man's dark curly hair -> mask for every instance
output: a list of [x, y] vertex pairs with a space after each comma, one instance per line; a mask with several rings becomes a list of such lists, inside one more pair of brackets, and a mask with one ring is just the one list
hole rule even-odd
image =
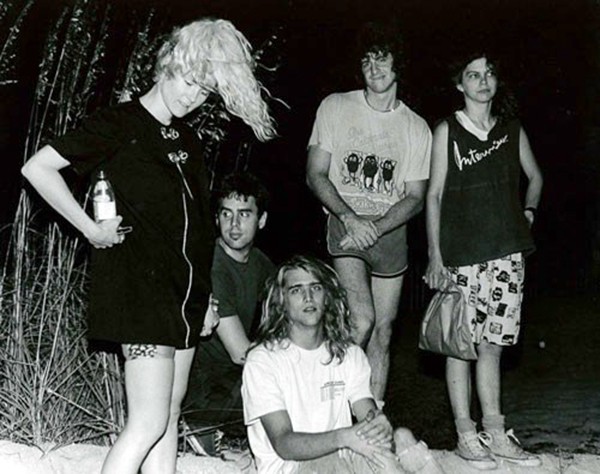
[[358, 68], [358, 77], [362, 78], [361, 61], [370, 53], [378, 54], [381, 53], [385, 54], [390, 53], [393, 59], [393, 71], [396, 73], [398, 81], [402, 78], [405, 67], [405, 59], [404, 44], [398, 28], [392, 23], [368, 22], [363, 25], [358, 34], [355, 55], [355, 63]]
[[213, 191], [213, 199], [215, 212], [218, 212], [223, 200], [230, 197], [241, 198], [245, 200], [251, 197], [255, 198], [256, 205], [258, 209], [258, 216], [262, 215], [268, 209], [269, 199], [269, 193], [266, 188], [257, 177], [252, 174], [245, 172], [236, 172], [225, 176], [218, 187]]

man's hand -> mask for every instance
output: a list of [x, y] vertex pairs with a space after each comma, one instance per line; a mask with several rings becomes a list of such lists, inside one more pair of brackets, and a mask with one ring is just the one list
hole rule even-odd
[[380, 411], [371, 410], [363, 421], [355, 425], [357, 436], [371, 444], [377, 445], [389, 448], [392, 446], [393, 432], [392, 426], [386, 416]]
[[340, 432], [343, 447], [347, 448], [360, 455], [365, 457], [368, 461], [380, 469], [384, 469], [384, 464], [382, 461], [383, 451], [390, 451], [391, 448], [380, 445], [368, 443], [369, 441], [358, 436], [356, 430], [356, 426], [345, 428]]
[[115, 218], [105, 220], [95, 224], [95, 226], [92, 232], [86, 235], [86, 237], [92, 246], [98, 249], [102, 249], [109, 248], [116, 244], [120, 244], [124, 242], [125, 238], [124, 234], [118, 232], [118, 228], [122, 220], [122, 216], [118, 216]]
[[218, 300], [214, 298], [211, 293], [209, 296], [209, 303], [205, 315], [203, 326], [200, 335], [202, 337], [209, 336], [214, 330], [218, 325], [219, 321], [218, 307], [219, 303]]
[[379, 238], [379, 231], [373, 222], [367, 219], [362, 218], [351, 213], [346, 213], [339, 216], [348, 234], [340, 241], [340, 248], [344, 250], [351, 248], [357, 248], [362, 250], [366, 250], [375, 244]]

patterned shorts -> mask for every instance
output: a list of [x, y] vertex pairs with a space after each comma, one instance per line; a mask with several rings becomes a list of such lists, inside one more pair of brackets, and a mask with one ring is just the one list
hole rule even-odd
[[521, 306], [523, 296], [524, 270], [524, 260], [521, 253], [516, 253], [505, 257], [477, 264], [457, 267], [449, 267], [452, 279], [462, 290], [467, 302], [467, 313], [471, 322], [474, 343], [480, 343], [482, 339], [488, 342], [504, 346], [509, 346], [517, 343], [520, 328]]

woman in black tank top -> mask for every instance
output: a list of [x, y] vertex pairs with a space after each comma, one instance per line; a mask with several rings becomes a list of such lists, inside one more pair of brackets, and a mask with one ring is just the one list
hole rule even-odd
[[[423, 280], [433, 289], [440, 289], [449, 278], [462, 289], [478, 354], [475, 383], [483, 417], [483, 431], [478, 432], [476, 423], [471, 419], [471, 361], [448, 357], [446, 367], [447, 385], [458, 435], [457, 454], [473, 466], [482, 469], [494, 469], [499, 459], [526, 466], [540, 465], [540, 458], [521, 449], [511, 431], [506, 432], [500, 404], [500, 362], [503, 346], [516, 344], [518, 336], [523, 275], [523, 256], [533, 251], [534, 247], [530, 232], [541, 193], [542, 177], [526, 136], [518, 120], [510, 117], [510, 100], [499, 100], [502, 85], [496, 76], [495, 64], [485, 55], [476, 54], [463, 61], [454, 78], [454, 86], [462, 95], [463, 107], [441, 123], [434, 131], [430, 180], [427, 196], [427, 226], [429, 253], [429, 264]], [[519, 180], [522, 169], [529, 181], [523, 204], [519, 195]]]

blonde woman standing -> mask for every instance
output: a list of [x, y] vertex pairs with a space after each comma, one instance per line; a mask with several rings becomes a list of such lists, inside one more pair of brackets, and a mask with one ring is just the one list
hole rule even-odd
[[[125, 360], [125, 381], [128, 415], [124, 429], [110, 450], [102, 469], [103, 474], [163, 474], [175, 473], [177, 450], [177, 424], [196, 345], [201, 334], [209, 334], [218, 322], [218, 316], [209, 302], [211, 265], [214, 235], [208, 201], [208, 182], [201, 149], [194, 132], [179, 120], [197, 108], [214, 92], [222, 97], [229, 112], [242, 118], [262, 141], [275, 136], [273, 124], [261, 95], [261, 87], [254, 76], [250, 44], [230, 22], [223, 20], [200, 20], [175, 30], [161, 48], [156, 63], [153, 87], [138, 99], [92, 114], [80, 127], [42, 148], [24, 165], [22, 173], [49, 204], [72, 224], [93, 245], [89, 316], [89, 338], [121, 344]], [[119, 217], [97, 223], [89, 217], [72, 195], [59, 171], [70, 166], [82, 176], [104, 170], [114, 188]], [[121, 225], [133, 227], [131, 233], [123, 234]]]

